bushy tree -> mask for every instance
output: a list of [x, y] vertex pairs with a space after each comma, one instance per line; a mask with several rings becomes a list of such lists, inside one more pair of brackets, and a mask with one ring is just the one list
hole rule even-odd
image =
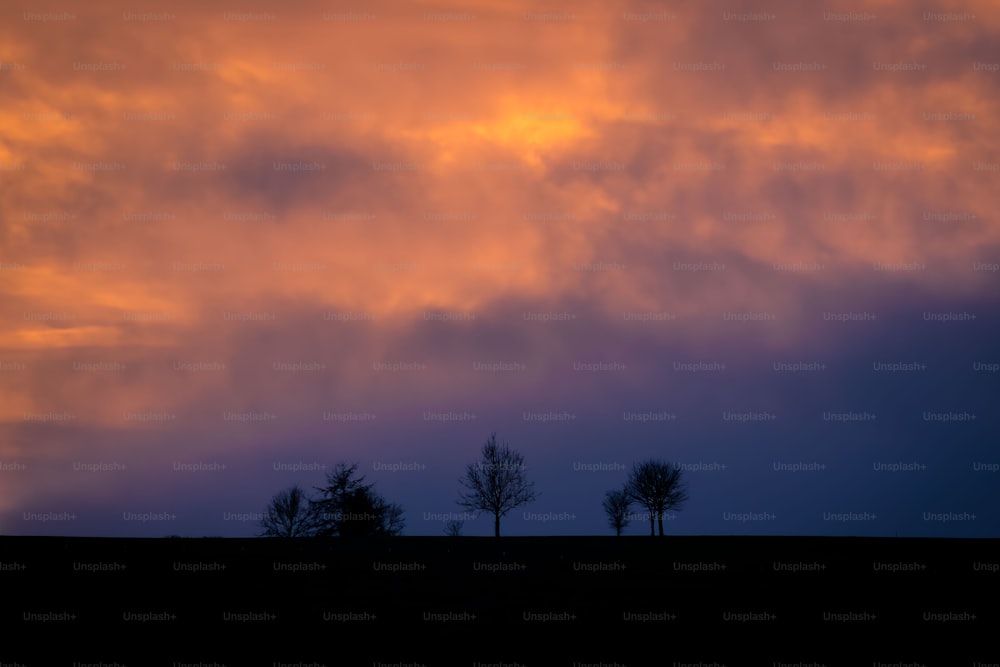
[[654, 518], [658, 526], [659, 536], [663, 536], [663, 514], [669, 510], [681, 508], [688, 498], [683, 482], [680, 468], [670, 463], [651, 459], [634, 465], [625, 487], [625, 492], [631, 500], [646, 508], [649, 513], [651, 535], [655, 535], [654, 528]]
[[628, 526], [630, 521], [628, 516], [632, 501], [628, 493], [624, 490], [610, 490], [606, 494], [602, 504], [604, 509], [608, 516], [609, 523], [616, 532], [616, 536], [621, 536], [622, 530]]
[[398, 536], [404, 528], [403, 509], [399, 505], [390, 503], [374, 490], [374, 483], [365, 483], [365, 477], [357, 475], [358, 464], [339, 463], [327, 476], [326, 486], [316, 488], [320, 496], [311, 502], [311, 509], [315, 518], [315, 536]]

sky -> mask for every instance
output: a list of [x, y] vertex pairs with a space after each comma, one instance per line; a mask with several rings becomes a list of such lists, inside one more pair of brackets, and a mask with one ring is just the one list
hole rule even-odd
[[[226, 3], [36, 0], [2, 8], [0, 27], [0, 535], [251, 537], [271, 496], [295, 483], [313, 489], [338, 462], [353, 462], [387, 499], [405, 507], [406, 535], [441, 535], [448, 519], [463, 520], [466, 535], [492, 535], [492, 518], [468, 516], [457, 504], [460, 478], [492, 432], [522, 453], [539, 499], [509, 512], [501, 524], [505, 535], [611, 535], [600, 500], [624, 483], [634, 462], [658, 458], [682, 469], [690, 500], [665, 521], [668, 534], [996, 537], [1000, 534], [1000, 225], [995, 214], [1000, 181], [1000, 8], [991, 0], [820, 2], [775, 1], [371, 2], [245, 0]], [[643, 535], [649, 527], [639, 507], [625, 535]]]

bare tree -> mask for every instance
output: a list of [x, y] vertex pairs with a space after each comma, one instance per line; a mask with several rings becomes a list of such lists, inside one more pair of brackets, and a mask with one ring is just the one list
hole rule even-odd
[[495, 431], [486, 442], [483, 447], [480, 461], [468, 465], [465, 476], [459, 480], [463, 488], [460, 492], [459, 505], [477, 513], [488, 512], [493, 514], [495, 536], [500, 537], [500, 519], [512, 509], [537, 499], [537, 495], [532, 489], [534, 483], [526, 481], [524, 459], [523, 455], [511, 449], [508, 443], [498, 444]]
[[454, 537], [461, 536], [464, 522], [460, 520], [451, 520], [446, 525], [444, 531], [446, 535]]
[[608, 516], [609, 522], [612, 528], [615, 529], [617, 536], [621, 536], [622, 530], [629, 525], [630, 521], [628, 516], [632, 501], [626, 490], [612, 490], [607, 492], [603, 501], [603, 507]]
[[312, 535], [314, 527], [313, 514], [310, 500], [303, 489], [299, 485], [295, 485], [274, 495], [260, 522], [261, 531], [260, 536], [269, 537], [300, 537]]
[[311, 503], [316, 525], [315, 533], [319, 536], [398, 536], [404, 528], [403, 508], [387, 501], [374, 490], [374, 483], [364, 483], [364, 476], [357, 476], [358, 465], [339, 463], [327, 476], [327, 486], [317, 488], [321, 497]]
[[670, 463], [651, 459], [634, 465], [624, 490], [631, 499], [644, 507], [649, 511], [651, 535], [655, 535], [654, 528], [654, 516], [659, 530], [659, 535], [663, 536], [663, 514], [669, 510], [681, 508], [688, 497], [682, 481], [680, 468]]

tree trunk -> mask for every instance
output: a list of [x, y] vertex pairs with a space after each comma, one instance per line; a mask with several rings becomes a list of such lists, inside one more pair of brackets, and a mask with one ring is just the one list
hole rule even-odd
[[495, 526], [495, 537], [500, 537], [500, 518], [499, 514], [496, 514], [495, 517], [494, 528]]
[[655, 536], [654, 516], [652, 511], [650, 511], [650, 528], [651, 532], [650, 534], [651, 536]]
[[657, 516], [659, 535], [659, 536], [663, 536], [663, 517], [662, 513], [658, 513]]

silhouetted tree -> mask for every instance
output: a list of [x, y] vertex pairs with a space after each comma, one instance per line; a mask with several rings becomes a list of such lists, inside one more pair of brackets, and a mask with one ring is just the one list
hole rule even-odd
[[498, 444], [495, 431], [486, 442], [483, 447], [480, 461], [467, 466], [466, 473], [460, 482], [464, 490], [460, 490], [459, 506], [478, 513], [486, 512], [493, 513], [495, 536], [500, 537], [500, 519], [512, 509], [535, 500], [537, 496], [533, 490], [533, 483], [526, 480], [524, 472], [525, 468], [523, 455], [511, 449], [508, 443]]
[[659, 535], [663, 536], [663, 514], [670, 509], [679, 509], [688, 498], [687, 494], [681, 479], [681, 469], [670, 463], [651, 459], [634, 465], [625, 487], [625, 492], [629, 498], [647, 509], [649, 513], [651, 535], [655, 535], [654, 528], [654, 516], [659, 530]]
[[616, 532], [616, 536], [621, 536], [622, 530], [629, 525], [629, 519], [628, 515], [631, 506], [632, 500], [625, 490], [612, 490], [607, 492], [603, 501], [603, 507], [608, 516], [609, 522], [611, 526]]
[[320, 536], [398, 536], [404, 527], [403, 510], [399, 505], [390, 503], [374, 490], [374, 483], [364, 483], [364, 476], [357, 476], [357, 464], [339, 463], [327, 476], [327, 484], [323, 487], [316, 487], [321, 496], [310, 503], [315, 519], [315, 535]]
[[459, 520], [450, 520], [446, 525], [444, 531], [446, 535], [454, 537], [457, 536], [461, 536], [464, 522]]
[[298, 484], [279, 492], [273, 497], [260, 522], [261, 531], [260, 536], [271, 537], [301, 537], [310, 535], [314, 529], [314, 518], [310, 500], [303, 489]]

